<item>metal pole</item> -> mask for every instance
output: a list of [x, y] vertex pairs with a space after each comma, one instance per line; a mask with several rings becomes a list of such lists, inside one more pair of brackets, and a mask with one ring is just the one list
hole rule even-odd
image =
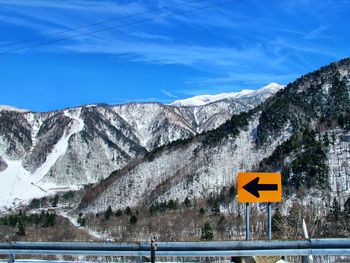
[[[302, 222], [302, 227], [304, 235], [305, 238], [308, 239], [309, 239], [309, 235], [308, 233], [306, 223], [304, 218]], [[312, 263], [313, 262], [313, 258], [312, 255], [308, 255], [310, 256], [303, 256], [302, 258], [302, 262], [304, 263], [308, 263], [308, 262]]]
[[156, 258], [155, 252], [157, 248], [157, 246], [155, 238], [155, 236], [152, 240], [151, 238], [151, 263], [155, 263], [155, 256]]
[[14, 254], [10, 254], [8, 259], [8, 263], [12, 263], [15, 262], [15, 255]]
[[142, 263], [142, 259], [141, 248], [141, 243], [139, 243], [139, 254], [136, 260], [137, 263]]
[[268, 240], [271, 240], [271, 202], [268, 202]]
[[248, 201], [246, 204], [246, 217], [245, 215], [246, 221], [246, 240], [250, 240], [250, 207]]

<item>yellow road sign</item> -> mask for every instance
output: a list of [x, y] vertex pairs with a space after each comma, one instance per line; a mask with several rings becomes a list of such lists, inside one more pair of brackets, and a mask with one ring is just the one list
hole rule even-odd
[[282, 198], [282, 192], [281, 173], [264, 173], [242, 172], [238, 174], [238, 201], [242, 203], [251, 202], [280, 202]]

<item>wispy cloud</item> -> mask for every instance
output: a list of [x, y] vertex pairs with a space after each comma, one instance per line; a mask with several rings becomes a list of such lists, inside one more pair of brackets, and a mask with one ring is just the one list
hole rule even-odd
[[326, 46], [319, 43], [311, 43], [303, 41], [298, 41], [291, 39], [290, 39], [279, 38], [272, 41], [271, 42], [273, 45], [294, 51], [312, 54], [317, 54], [327, 56], [337, 57], [339, 56], [339, 52], [330, 46]]
[[20, 0], [0, 0], [0, 4], [6, 6], [10, 7], [33, 8], [46, 8], [60, 9], [80, 11], [91, 12], [119, 13], [129, 13], [135, 11], [135, 7], [140, 12], [140, 6], [137, 2], [132, 2], [128, 4], [119, 4], [115, 2], [102, 0], [101, 1], [69, 0], [52, 1], [42, 0], [32, 0], [28, 1]]
[[304, 37], [305, 39], [309, 40], [326, 39], [332, 39], [332, 37], [328, 34], [326, 32], [329, 28], [329, 26], [325, 25], [321, 25], [306, 34]]
[[177, 98], [179, 97], [175, 95], [171, 92], [163, 89], [159, 90], [165, 95], [171, 98]]
[[159, 103], [157, 102], [164, 103], [170, 103], [172, 100], [162, 98], [152, 97], [147, 97], [143, 98], [136, 98], [118, 99], [112, 99], [107, 102], [108, 103], [112, 105], [118, 104], [135, 103], [141, 103], [143, 102], [148, 103], [146, 102], [153, 103], [151, 102]]
[[170, 37], [164, 35], [152, 34], [147, 33], [138, 31], [134, 31], [136, 32], [130, 32], [129, 35], [132, 36], [142, 39], [147, 40], [165, 41], [172, 41], [174, 40]]
[[287, 84], [289, 80], [298, 77], [298, 74], [278, 74], [259, 72], [239, 72], [237, 73], [231, 73], [225, 77], [209, 78], [202, 78], [194, 80], [189, 81], [187, 85], [207, 86], [216, 87], [217, 91], [221, 91], [223, 92], [228, 90], [232, 90], [232, 88], [250, 88], [254, 89], [271, 82], [276, 82], [282, 84]]
[[[187, 96], [193, 96], [209, 94], [217, 94], [221, 93], [226, 92], [226, 90], [214, 88], [215, 87], [209, 87], [208, 85], [208, 88], [196, 89], [184, 89], [176, 90], [177, 93]], [[232, 90], [233, 89], [229, 90], [232, 91]]]
[[215, 46], [189, 45], [172, 43], [164, 45], [158, 42], [134, 42], [126, 40], [111, 39], [107, 41], [99, 39], [91, 40], [88, 42], [90, 43], [65, 45], [61, 47], [64, 50], [73, 52], [88, 53], [122, 54], [127, 55], [129, 60], [148, 63], [163, 64], [177, 64], [191, 66], [198, 64], [214, 65], [226, 67], [239, 66], [242, 61], [253, 57], [257, 60], [266, 60], [268, 59], [262, 50], [257, 47], [251, 47], [241, 50], [234, 48]]
[[[0, 22], [14, 25], [19, 28], [28, 28], [32, 30], [37, 31], [37, 35], [29, 36], [25, 36], [24, 39], [39, 37], [47, 37], [45, 41], [65, 37], [72, 37], [73, 40], [80, 41], [79, 37], [75, 39], [75, 35], [80, 35], [122, 23], [126, 17], [131, 17], [135, 14], [145, 12], [146, 7], [140, 3], [136, 2], [132, 2], [125, 4], [119, 4], [115, 2], [107, 1], [85, 1], [79, 0], [65, 1], [54, 1], [34, 0], [30, 1], [16, 0], [0, 0]], [[20, 41], [23, 39], [16, 39]]]
[[[193, 68], [211, 77], [189, 79], [186, 84], [195, 88], [187, 91], [179, 90], [180, 94], [196, 95], [202, 93], [224, 92], [234, 87], [255, 88], [272, 81], [285, 84], [302, 73], [305, 73], [317, 63], [313, 60], [318, 57], [318, 61], [334, 60], [344, 55], [349, 50], [334, 48], [340, 44], [336, 34], [331, 32], [337, 19], [323, 18], [318, 11], [325, 10], [329, 6], [333, 13], [347, 6], [345, 1], [334, 7], [329, 0], [320, 3], [313, 1], [282, 1], [270, 4], [257, 0], [235, 2], [231, 5], [204, 9], [186, 13], [177, 12], [212, 5], [212, 1], [203, 1], [193, 4], [187, 4], [182, 0], [175, 0], [170, 3], [166, 0], [150, 1], [129, 1], [123, 2], [103, 0], [99, 1], [69, 0], [54, 1], [38, 0], [0, 0], [0, 5], [6, 8], [4, 12], [0, 10], [0, 21], [13, 24], [17, 27], [29, 28], [37, 31], [39, 35], [51, 40], [68, 38], [50, 45], [20, 50], [23, 52], [37, 51], [88, 54], [109, 54], [123, 61], [134, 62], [142, 64], [175, 65]], [[113, 17], [117, 17], [182, 3], [183, 6], [161, 10], [156, 12], [103, 23], [99, 25], [57, 35], [51, 35], [59, 29], [63, 30], [89, 24]], [[170, 98], [176, 98], [175, 92], [162, 89], [162, 93]], [[315, 10], [307, 8], [315, 5]], [[342, 31], [341, 38], [345, 39]]]

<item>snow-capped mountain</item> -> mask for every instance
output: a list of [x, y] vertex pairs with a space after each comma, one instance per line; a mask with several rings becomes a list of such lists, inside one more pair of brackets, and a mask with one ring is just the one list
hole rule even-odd
[[158, 147], [180, 139], [189, 138], [201, 132], [214, 129], [231, 118], [233, 114], [249, 110], [260, 104], [268, 97], [266, 92], [259, 95], [247, 97], [240, 99], [224, 99], [206, 105], [195, 107], [181, 107], [156, 103], [133, 103], [112, 106], [104, 105], [90, 105], [58, 111], [37, 113], [9, 107], [0, 107], [0, 178], [1, 182], [0, 201], [0, 207], [11, 206], [35, 197], [40, 197], [52, 194], [57, 191], [75, 190], [87, 184], [95, 183], [109, 176], [113, 171], [123, 168], [129, 163]]
[[155, 103], [134, 103], [113, 106], [93, 105], [45, 113], [20, 112], [4, 110], [0, 111], [0, 159], [1, 197], [2, 206], [29, 200], [33, 197], [48, 195], [56, 191], [80, 188], [84, 184], [100, 182], [86, 192], [79, 207], [86, 211], [102, 211], [110, 205], [115, 209], [130, 206], [142, 206], [172, 199], [182, 201], [187, 197], [191, 199], [220, 193], [223, 188], [235, 185], [235, 172], [240, 171], [279, 171], [283, 173], [284, 188], [292, 198], [304, 191], [303, 202], [311, 195], [318, 212], [326, 211], [330, 196], [337, 196], [342, 204], [350, 193], [350, 182], [348, 171], [350, 140], [350, 59], [345, 59], [299, 78], [271, 97], [263, 90], [255, 96], [243, 95], [239, 98], [226, 98], [200, 106], [178, 106]]
[[331, 197], [336, 196], [343, 205], [350, 193], [350, 180], [348, 170], [350, 139], [350, 59], [345, 59], [299, 78], [269, 100], [249, 112], [234, 116], [218, 128], [154, 151], [128, 164], [124, 169], [114, 171], [102, 184], [97, 185], [86, 193], [80, 205], [82, 210], [94, 212], [104, 210], [110, 205], [115, 209], [131, 206], [148, 206], [157, 202], [176, 200], [182, 202], [185, 198], [194, 199], [220, 193], [222, 189], [235, 185], [235, 174], [239, 171], [279, 171], [283, 173], [284, 190], [288, 195], [287, 199], [302, 198], [300, 202], [312, 203], [317, 213], [327, 213]]
[[16, 107], [5, 105], [0, 105], [0, 111], [4, 110], [11, 111], [24, 112], [28, 112], [28, 110], [16, 108]]
[[224, 93], [213, 95], [201, 95], [181, 100], [176, 100], [169, 105], [180, 106], [201, 106], [205, 105], [222, 100], [228, 99], [231, 100], [238, 99], [242, 100], [243, 99], [252, 98], [257, 96], [262, 97], [268, 97], [274, 94], [285, 86], [275, 83], [271, 83], [256, 90], [246, 89], [242, 90], [239, 92], [234, 92]]

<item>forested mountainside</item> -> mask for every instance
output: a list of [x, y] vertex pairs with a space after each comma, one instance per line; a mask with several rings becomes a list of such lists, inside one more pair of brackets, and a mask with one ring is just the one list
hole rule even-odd
[[[90, 236], [86, 239], [129, 241], [136, 240], [148, 240], [149, 236], [156, 235], [159, 240], [213, 240], [241, 239], [244, 235], [244, 207], [237, 202], [236, 175], [239, 171], [281, 172], [283, 183], [283, 201], [273, 205], [273, 238], [301, 238], [301, 221], [305, 218], [313, 237], [348, 237], [350, 233], [350, 184], [349, 171], [350, 149], [350, 85], [349, 81], [350, 59], [344, 59], [301, 77], [258, 106], [234, 116], [215, 129], [196, 134], [200, 128], [191, 126], [191, 110], [199, 108], [177, 108], [156, 104], [161, 110], [161, 116], [169, 116], [168, 109], [176, 110], [176, 119], [168, 118], [173, 123], [185, 119], [179, 126], [177, 136], [160, 146], [152, 139], [146, 141], [148, 121], [136, 122], [130, 121], [143, 117], [139, 114], [152, 104], [129, 104], [130, 110], [117, 105], [114, 109], [103, 106], [66, 110], [61, 113], [50, 113], [52, 118], [60, 118], [61, 125], [68, 125], [69, 140], [65, 144], [68, 150], [73, 139], [91, 141], [101, 138], [111, 144], [103, 149], [123, 149], [131, 157], [125, 164], [100, 181], [77, 191], [61, 192], [50, 198], [33, 199], [28, 207], [21, 207], [29, 214], [19, 214], [3, 217], [0, 221], [5, 227], [0, 229], [9, 236], [23, 237], [22, 226], [26, 226], [30, 234], [39, 227], [56, 227], [49, 213], [40, 210], [50, 207], [56, 210], [59, 223], [62, 217]], [[251, 207], [252, 234], [254, 238], [262, 238], [266, 230], [264, 204], [256, 204]], [[23, 118], [17, 133], [23, 137], [21, 146], [14, 153], [20, 156], [31, 146], [30, 125], [24, 115], [15, 115]], [[129, 143], [116, 147], [118, 137], [112, 131], [117, 127], [128, 132], [123, 133]], [[8, 171], [12, 164], [5, 158], [0, 160], [3, 171]], [[42, 132], [36, 132], [45, 136], [52, 129], [44, 128]], [[75, 240], [78, 234], [74, 232], [68, 239]], [[118, 123], [111, 112], [118, 112]], [[162, 127], [158, 131], [164, 135], [168, 135]], [[110, 127], [106, 135], [98, 134]], [[26, 238], [38, 240], [31, 234]], [[86, 153], [75, 144], [81, 154]], [[147, 116], [153, 117], [151, 109]], [[58, 241], [54, 236], [48, 239]], [[51, 127], [49, 122], [43, 127]], [[59, 235], [70, 235], [65, 232]], [[57, 133], [61, 131], [58, 125]]]
[[[224, 187], [228, 188], [235, 184], [235, 175], [237, 171], [279, 171], [283, 173], [284, 190], [286, 199], [290, 198], [301, 189], [305, 189], [303, 198], [307, 198], [310, 193], [318, 193], [319, 197], [329, 196], [327, 200], [316, 199], [320, 206], [326, 206], [332, 196], [340, 197], [342, 205], [349, 192], [349, 181], [346, 162], [349, 158], [349, 75], [350, 59], [344, 59], [301, 77], [259, 106], [248, 112], [233, 116], [231, 120], [216, 129], [185, 140], [179, 140], [169, 145], [156, 149], [144, 157], [113, 173], [105, 180], [86, 193], [80, 206], [87, 211], [102, 211], [110, 205], [116, 209], [131, 206], [144, 206], [171, 200], [178, 200], [182, 202], [186, 198], [202, 198], [214, 193], [219, 193]], [[342, 162], [339, 167], [338, 162]]]
[[3, 189], [0, 194], [0, 207], [10, 207], [23, 201], [27, 202], [34, 197], [48, 196], [58, 191], [65, 191], [78, 189], [85, 185], [97, 182], [106, 177], [116, 169], [120, 169], [130, 162], [161, 146], [180, 139], [188, 138], [200, 132], [214, 129], [228, 119], [234, 114], [251, 109], [283, 87], [275, 83], [272, 88], [266, 86], [252, 94], [241, 98], [233, 98], [222, 96], [220, 100], [197, 107], [181, 107], [152, 103], [133, 103], [112, 106], [104, 105], [93, 105], [42, 113], [30, 112], [9, 107], [0, 107], [0, 176]]

